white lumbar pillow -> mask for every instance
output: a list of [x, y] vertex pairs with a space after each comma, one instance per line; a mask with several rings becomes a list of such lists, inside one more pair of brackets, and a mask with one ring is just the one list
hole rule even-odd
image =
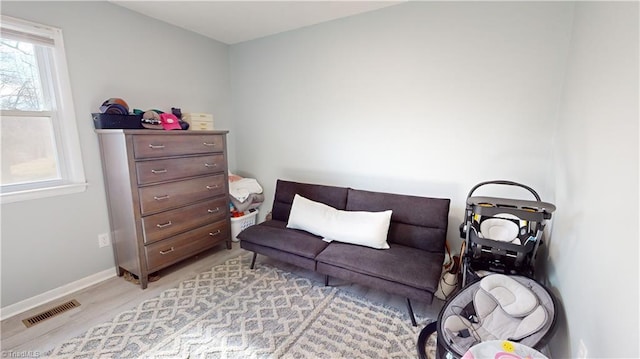
[[294, 198], [288, 222], [286, 228], [300, 229], [322, 237], [327, 242], [336, 241], [360, 245], [380, 249], [388, 249], [389, 245], [386, 240], [392, 214], [391, 210], [380, 212], [352, 211], [342, 211], [321, 203], [313, 201], [296, 194]]

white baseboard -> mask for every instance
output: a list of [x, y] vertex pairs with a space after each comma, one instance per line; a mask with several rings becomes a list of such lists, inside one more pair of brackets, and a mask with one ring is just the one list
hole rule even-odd
[[62, 286], [16, 303], [0, 308], [0, 320], [4, 320], [21, 313], [69, 294], [88, 287], [94, 284], [98, 283], [116, 276], [116, 272], [114, 268], [110, 268]]

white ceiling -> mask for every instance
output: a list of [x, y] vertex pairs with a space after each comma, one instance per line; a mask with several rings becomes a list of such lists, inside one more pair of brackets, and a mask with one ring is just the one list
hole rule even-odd
[[358, 14], [401, 3], [406, 0], [395, 1], [248, 1], [110, 1], [115, 4], [148, 16], [203, 35], [227, 44], [233, 44], [340, 18]]

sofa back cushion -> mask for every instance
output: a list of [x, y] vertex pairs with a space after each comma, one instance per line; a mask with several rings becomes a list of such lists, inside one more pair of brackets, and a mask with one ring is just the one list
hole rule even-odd
[[288, 221], [295, 193], [313, 201], [320, 202], [337, 209], [345, 211], [347, 198], [348, 189], [346, 188], [312, 184], [301, 183], [282, 180], [278, 180], [276, 184], [276, 189], [272, 211], [272, 219], [286, 222]]
[[443, 252], [446, 239], [450, 199], [432, 198], [349, 189], [347, 199], [346, 210], [355, 211], [378, 211], [393, 210], [387, 239], [389, 243], [394, 243], [438, 253]]

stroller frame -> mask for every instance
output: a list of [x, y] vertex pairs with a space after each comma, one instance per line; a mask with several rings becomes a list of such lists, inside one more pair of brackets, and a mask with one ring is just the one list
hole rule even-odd
[[[466, 202], [465, 219], [460, 228], [460, 235], [465, 241], [462, 257], [462, 286], [479, 279], [476, 271], [482, 270], [505, 274], [522, 275], [533, 278], [535, 270], [535, 260], [538, 249], [543, 243], [543, 234], [546, 223], [551, 217], [556, 208], [553, 204], [542, 202], [537, 192], [530, 187], [516, 182], [501, 180], [494, 180], [479, 183], [470, 190]], [[482, 221], [490, 218], [513, 219], [500, 217], [501, 214], [514, 216], [520, 219], [519, 224], [518, 243], [499, 241], [484, 237], [480, 232], [480, 225]], [[473, 196], [473, 192], [486, 185], [500, 185], [521, 187], [531, 193], [535, 200], [525, 200], [495, 197]]]

